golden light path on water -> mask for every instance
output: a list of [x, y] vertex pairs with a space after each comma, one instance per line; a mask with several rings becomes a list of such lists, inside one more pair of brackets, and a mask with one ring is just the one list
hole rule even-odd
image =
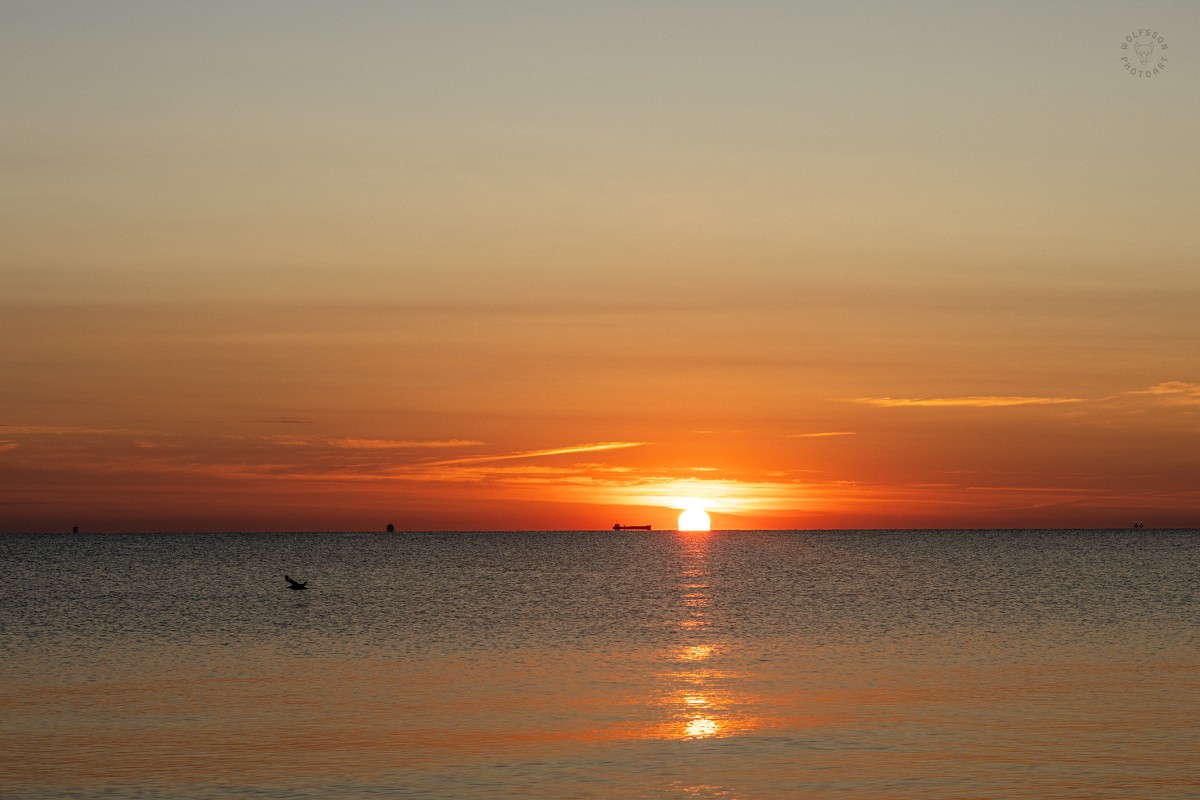
[[663, 703], [670, 706], [668, 737], [688, 740], [734, 735], [758, 727], [742, 710], [748, 705], [741, 702], [729, 685], [734, 676], [713, 666], [713, 658], [724, 653], [717, 642], [720, 632], [715, 630], [708, 555], [712, 542], [707, 530], [689, 531], [681, 530], [678, 534], [681, 551], [681, 565], [678, 578], [679, 616], [677, 626], [685, 641], [670, 653], [671, 668], [662, 676], [667, 684]]

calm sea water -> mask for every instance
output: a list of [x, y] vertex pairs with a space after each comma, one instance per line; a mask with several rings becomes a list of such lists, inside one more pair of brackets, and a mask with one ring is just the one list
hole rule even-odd
[[[2, 536], [0, 546], [0, 797], [21, 798], [1163, 798], [1200, 797], [1200, 531], [1103, 531], [503, 533]], [[288, 591], [283, 573], [310, 582], [308, 591]]]

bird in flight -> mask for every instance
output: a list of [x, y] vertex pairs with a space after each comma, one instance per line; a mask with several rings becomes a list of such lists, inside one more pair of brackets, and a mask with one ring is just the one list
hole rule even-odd
[[288, 583], [291, 590], [303, 590], [307, 588], [307, 582], [298, 582], [286, 575], [284, 576]]

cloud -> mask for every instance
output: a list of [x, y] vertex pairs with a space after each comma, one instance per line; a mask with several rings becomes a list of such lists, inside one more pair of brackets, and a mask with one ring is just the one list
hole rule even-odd
[[[311, 445], [317, 440], [307, 437], [292, 435], [280, 435], [268, 437], [245, 437], [254, 440], [265, 440], [277, 445], [302, 447]], [[243, 437], [234, 437], [238, 439]]]
[[[1086, 404], [1097, 410], [1125, 408], [1128, 413], [1143, 413], [1147, 402], [1173, 406], [1191, 406], [1200, 405], [1200, 383], [1181, 381], [1165, 381], [1144, 389], [1128, 391], [1106, 397], [1088, 398], [1057, 396], [989, 395], [914, 398], [878, 397], [861, 397], [849, 401], [881, 408], [951, 407], [992, 408], [1019, 406], [1040, 406], [1070, 404]], [[1141, 398], [1140, 402], [1134, 402], [1134, 398]]]
[[350, 438], [326, 439], [309, 435], [284, 434], [274, 435], [231, 435], [223, 437], [228, 440], [248, 442], [264, 442], [272, 444], [293, 447], [333, 448], [337, 449], [364, 450], [431, 449], [479, 446], [487, 443], [477, 440], [458, 439], [440, 440], [405, 440]]
[[1160, 383], [1143, 390], [1132, 392], [1134, 394], [1152, 395], [1175, 404], [1200, 404], [1200, 384], [1180, 381], [1169, 381]]
[[60, 435], [80, 434], [95, 435], [132, 434], [138, 432], [126, 429], [95, 428], [83, 426], [19, 425], [0, 424], [0, 432], [7, 434]]
[[634, 471], [633, 467], [618, 465], [611, 465], [589, 462], [580, 462], [575, 465], [575, 469], [586, 471], [590, 473], [628, 473]]
[[0, 440], [0, 452], [14, 449], [18, 447], [18, 443], [14, 441], [8, 440]]
[[786, 438], [820, 438], [831, 437], [852, 436], [857, 434], [857, 432], [845, 431], [831, 431], [829, 432], [818, 432], [808, 433], [788, 434]]
[[917, 398], [866, 397], [853, 399], [853, 402], [879, 407], [971, 407], [982, 408], [1036, 405], [1047, 405], [1068, 404], [1086, 402], [1083, 398], [1064, 397], [998, 396], [973, 396]]
[[180, 449], [185, 446], [179, 442], [170, 442], [146, 440], [137, 440], [134, 444], [137, 448], [149, 450], [174, 449]]
[[725, 513], [743, 513], [757, 511], [777, 511], [810, 508], [821, 501], [832, 490], [841, 490], [830, 483], [820, 485], [789, 480], [767, 481], [743, 480], [732, 476], [724, 478], [687, 478], [683, 479], [647, 474], [602, 487], [589, 488], [590, 495], [579, 495], [577, 499], [582, 501], [590, 497], [594, 501], [598, 499], [609, 504], [680, 508], [699, 503], [710, 509]]
[[963, 487], [955, 487], [968, 491], [1006, 493], [1029, 493], [1033, 494], [1044, 493], [1073, 494], [1095, 494], [1100, 495], [1111, 494], [1111, 490], [1106, 488], [1095, 488], [1064, 486], [1017, 486], [970, 485]]
[[346, 438], [342, 439], [328, 440], [328, 444], [334, 447], [346, 449], [363, 449], [372, 450], [395, 449], [426, 449], [465, 447], [485, 445], [485, 442], [474, 440], [462, 440], [458, 439], [421, 441], [417, 440], [394, 440]]
[[254, 422], [272, 424], [314, 424], [314, 420], [300, 417], [282, 417], [269, 418], [254, 420]]
[[645, 442], [604, 442], [600, 443], [585, 444], [552, 449], [525, 451], [499, 455], [480, 455], [434, 462], [429, 466], [444, 466], [448, 465], [482, 463], [503, 460], [542, 457], [587, 452], [603, 451], [643, 446]]

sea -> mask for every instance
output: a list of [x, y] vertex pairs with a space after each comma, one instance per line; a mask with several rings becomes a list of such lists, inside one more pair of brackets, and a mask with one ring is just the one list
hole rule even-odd
[[[1019, 800], [1200, 798], [1200, 530], [1128, 530], [290, 533], [0, 535], [0, 796], [14, 800], [111, 799], [622, 798]], [[291, 591], [284, 575], [308, 585]]]

